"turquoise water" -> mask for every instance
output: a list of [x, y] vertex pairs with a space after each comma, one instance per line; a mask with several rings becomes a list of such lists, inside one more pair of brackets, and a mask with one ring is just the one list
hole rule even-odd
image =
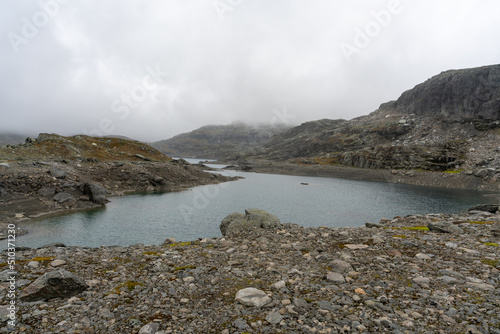
[[[262, 174], [225, 171], [225, 175], [246, 177], [241, 180], [216, 185], [200, 186], [183, 192], [126, 196], [112, 198], [106, 208], [56, 217], [19, 226], [29, 229], [30, 234], [17, 238], [17, 246], [36, 247], [55, 242], [61, 242], [65, 244], [96, 247], [103, 245], [159, 244], [170, 237], [185, 241], [220, 236], [219, 225], [222, 219], [232, 212], [243, 212], [247, 208], [261, 208], [278, 216], [282, 222], [291, 222], [306, 226], [354, 227], [363, 225], [367, 222], [377, 222], [382, 218], [392, 218], [398, 215], [459, 212], [479, 203], [498, 203], [498, 197], [477, 192], [452, 190], [330, 178]], [[1, 247], [6, 248], [3, 240]]]

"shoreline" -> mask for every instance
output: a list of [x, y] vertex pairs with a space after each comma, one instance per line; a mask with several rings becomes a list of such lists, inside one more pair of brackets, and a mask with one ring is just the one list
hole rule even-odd
[[35, 162], [11, 163], [0, 167], [0, 231], [11, 222], [22, 222], [26, 220], [32, 220], [43, 219], [54, 215], [67, 214], [104, 207], [110, 197], [115, 197], [139, 193], [159, 193], [185, 190], [198, 185], [214, 184], [231, 181], [236, 179], [220, 175], [208, 173], [193, 165], [178, 161], [158, 162], [129, 162], [123, 161], [87, 163], [71, 161], [40, 163]]
[[311, 165], [263, 160], [250, 160], [246, 163], [242, 164], [232, 164], [226, 169], [233, 169], [259, 173], [305, 176], [327, 177], [378, 182], [427, 186], [448, 189], [455, 189], [483, 191], [500, 194], [500, 177], [490, 176], [477, 176], [470, 172], [465, 170], [454, 172], [424, 171], [416, 170], [399, 170], [377, 169], [370, 169], [337, 165]]

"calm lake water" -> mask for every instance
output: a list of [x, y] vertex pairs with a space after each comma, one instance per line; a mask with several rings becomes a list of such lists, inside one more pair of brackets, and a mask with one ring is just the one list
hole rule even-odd
[[[276, 215], [284, 222], [291, 222], [306, 226], [354, 227], [363, 225], [367, 222], [377, 222], [382, 218], [392, 218], [398, 215], [437, 213], [450, 213], [464, 211], [471, 206], [482, 203], [498, 203], [499, 197], [477, 192], [437, 189], [433, 188], [329, 178], [277, 175], [223, 171], [225, 175], [246, 177], [241, 180], [216, 185], [200, 186], [183, 192], [156, 194], [134, 195], [112, 198], [105, 208], [51, 218], [19, 226], [29, 230], [30, 234], [18, 237], [16, 246], [37, 247], [50, 243], [57, 242], [73, 245], [97, 247], [103, 245], [160, 244], [169, 236], [183, 241], [220, 236], [219, 225], [223, 218], [233, 212], [243, 212], [247, 208], [260, 208]], [[6, 244], [3, 240], [0, 247], [5, 250]]]

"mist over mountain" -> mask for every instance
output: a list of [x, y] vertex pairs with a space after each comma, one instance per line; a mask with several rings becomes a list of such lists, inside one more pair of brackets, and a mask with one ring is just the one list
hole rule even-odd
[[222, 159], [220, 158], [233, 159], [237, 159], [243, 155], [250, 154], [256, 154], [262, 151], [262, 145], [268, 142], [271, 137], [291, 127], [283, 124], [272, 125], [254, 124], [248, 124], [241, 122], [235, 122], [228, 125], [208, 125], [192, 131], [188, 133], [181, 134], [169, 139], [151, 143], [152, 146], [170, 156], [179, 157], [201, 158]]

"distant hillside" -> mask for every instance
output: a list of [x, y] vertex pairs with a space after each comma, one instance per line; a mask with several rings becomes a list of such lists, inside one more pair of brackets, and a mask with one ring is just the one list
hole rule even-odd
[[11, 145], [16, 145], [24, 142], [25, 140], [28, 136], [27, 135], [23, 135], [10, 133], [0, 133], [0, 146]]
[[171, 159], [149, 145], [141, 142], [117, 138], [92, 137], [80, 135], [70, 137], [66, 137], [55, 134], [50, 134], [42, 133], [35, 139], [27, 140], [26, 143], [10, 147], [0, 147], [0, 161], [28, 161], [37, 159], [44, 160], [71, 159], [76, 159], [92, 161], [139, 161], [143, 160], [160, 161], [170, 161]]
[[261, 158], [317, 164], [337, 164], [368, 168], [393, 168], [439, 170], [462, 168], [487, 167], [494, 171], [500, 168], [500, 88], [500, 64], [477, 68], [446, 71], [405, 92], [396, 100], [381, 105], [379, 109], [368, 115], [351, 120], [319, 120], [305, 123], [276, 135], [264, 145], [266, 152], [255, 156]]
[[259, 153], [263, 144], [267, 142], [273, 135], [280, 133], [289, 128], [285, 126], [255, 125], [251, 125], [240, 123], [227, 125], [212, 125], [204, 126], [189, 133], [184, 133], [167, 140], [151, 143], [151, 145], [169, 156], [195, 158], [211, 158], [215, 159], [224, 158], [231, 158], [236, 159], [246, 155]]

